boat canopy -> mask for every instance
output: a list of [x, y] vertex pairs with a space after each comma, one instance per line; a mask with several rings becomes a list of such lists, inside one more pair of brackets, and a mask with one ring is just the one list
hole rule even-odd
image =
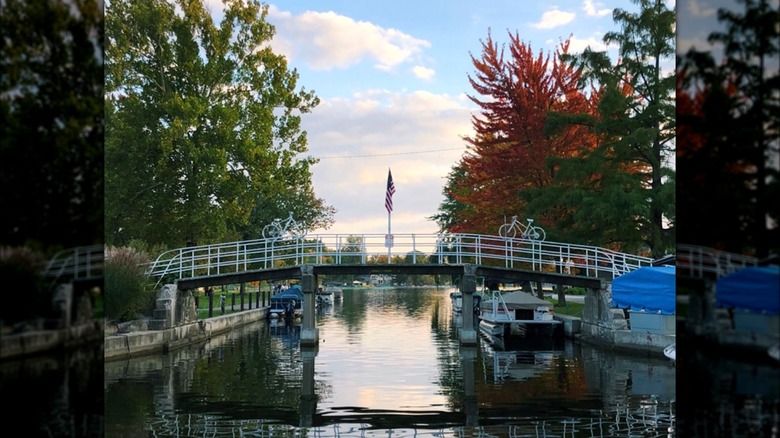
[[737, 271], [729, 275], [719, 278], [716, 284], [716, 296], [717, 304], [722, 307], [731, 307], [773, 314], [780, 314], [780, 266], [772, 265], [773, 266], [749, 267]]
[[503, 293], [501, 295], [505, 304], [510, 308], [525, 308], [534, 309], [538, 306], [542, 306], [553, 307], [553, 304], [545, 300], [536, 297], [529, 293], [518, 291], [513, 292]]
[[281, 301], [290, 300], [294, 299], [300, 302], [303, 300], [304, 296], [299, 286], [295, 285], [287, 289], [282, 291], [275, 295], [271, 297], [271, 301]]
[[616, 307], [629, 309], [637, 311], [645, 311], [663, 314], [675, 314], [675, 266], [663, 266], [661, 267], [643, 267], [614, 279], [612, 286], [612, 302]]

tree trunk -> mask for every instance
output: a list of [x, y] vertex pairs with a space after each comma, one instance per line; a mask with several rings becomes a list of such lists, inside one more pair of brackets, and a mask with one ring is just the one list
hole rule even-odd
[[566, 306], [566, 301], [565, 290], [563, 286], [559, 284], [556, 286], [558, 305], [561, 306]]

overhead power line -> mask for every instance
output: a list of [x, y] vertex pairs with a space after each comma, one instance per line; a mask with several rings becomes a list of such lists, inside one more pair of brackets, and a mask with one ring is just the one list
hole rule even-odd
[[393, 156], [406, 155], [421, 154], [438, 152], [460, 150], [464, 150], [464, 148], [446, 148], [444, 149], [436, 149], [419, 151], [401, 152], [390, 153], [374, 154], [349, 155], [335, 156], [327, 156], [313, 157], [320, 159], [340, 159], [363, 158], [374, 157]]

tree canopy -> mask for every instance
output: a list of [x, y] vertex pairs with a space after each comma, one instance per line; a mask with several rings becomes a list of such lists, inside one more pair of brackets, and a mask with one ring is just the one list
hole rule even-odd
[[108, 244], [123, 244], [133, 239], [172, 245], [228, 239], [259, 237], [263, 225], [290, 212], [309, 227], [326, 226], [332, 221], [333, 209], [315, 196], [311, 181], [311, 166], [317, 161], [307, 155], [307, 135], [301, 128], [301, 116], [319, 103], [313, 92], [298, 87], [298, 72], [289, 69], [285, 57], [273, 52], [269, 45], [275, 28], [266, 21], [267, 7], [254, 0], [226, 2], [223, 19], [217, 23], [200, 1], [113, 0], [106, 9], [106, 219]]
[[728, 251], [765, 257], [778, 251], [780, 210], [777, 203], [779, 182], [777, 165], [778, 149], [777, 139], [780, 126], [780, 77], [776, 68], [780, 44], [777, 28], [780, 12], [764, 1], [745, 0], [740, 10], [719, 9], [718, 18], [725, 26], [725, 31], [712, 33], [709, 37], [710, 44], [722, 44], [724, 51], [722, 60], [716, 60], [710, 51], [691, 50], [678, 59], [677, 115], [679, 152], [677, 158], [681, 185], [686, 189], [681, 191], [680, 240], [687, 243], [714, 247]]
[[561, 168], [549, 190], [533, 190], [526, 193], [532, 212], [543, 212], [553, 208], [564, 208], [571, 213], [564, 227], [571, 238], [579, 242], [604, 245], [631, 251], [648, 250], [656, 258], [674, 249], [674, 172], [669, 163], [674, 153], [675, 124], [674, 97], [675, 75], [662, 70], [662, 62], [671, 60], [674, 50], [674, 13], [660, 0], [637, 0], [639, 10], [635, 13], [616, 8], [612, 15], [621, 30], [605, 33], [604, 43], [618, 45], [619, 61], [612, 62], [606, 52], [587, 49], [580, 55], [565, 57], [582, 72], [581, 87], [593, 89], [600, 96], [596, 114], [556, 112], [546, 128], [553, 130], [566, 126], [586, 126], [597, 140], [594, 147], [581, 156], [553, 161]]
[[103, 42], [103, 18], [101, 9], [95, 0], [81, 0], [69, 2], [5, 0], [0, 3], [0, 166], [0, 198], [4, 204], [0, 218], [0, 243], [12, 245], [28, 245], [52, 252], [62, 248], [103, 242], [103, 67], [101, 57]]
[[[481, 57], [471, 56], [476, 73], [468, 78], [476, 94], [468, 97], [481, 108], [479, 113], [471, 118], [476, 135], [465, 139], [469, 146], [468, 152], [451, 172], [445, 191], [445, 201], [435, 218], [443, 229], [450, 231], [495, 232], [507, 217], [524, 212], [526, 203], [520, 192], [529, 188], [547, 186], [552, 180], [557, 169], [548, 165], [546, 158], [578, 155], [578, 150], [589, 145], [578, 141], [589, 138], [584, 129], [574, 127], [550, 136], [543, 131], [550, 111], [588, 111], [594, 103], [577, 88], [579, 73], [570, 65], [561, 61], [560, 56], [568, 52], [569, 41], [563, 42], [555, 53], [534, 52], [530, 44], [523, 42], [518, 34], [509, 33], [509, 44], [500, 48], [490, 34], [482, 44]], [[540, 222], [544, 224], [554, 221], [557, 213], [551, 210], [540, 217]]]
[[509, 216], [532, 217], [547, 230], [547, 239], [605, 246], [628, 251], [650, 252], [657, 257], [673, 249], [675, 213], [674, 204], [674, 172], [670, 164], [674, 151], [674, 75], [661, 69], [673, 54], [675, 15], [659, 0], [637, 0], [638, 12], [615, 9], [612, 15], [620, 30], [605, 34], [604, 43], [618, 46], [619, 60], [613, 63], [607, 53], [587, 49], [579, 55], [569, 54], [566, 40], [553, 55], [536, 54], [515, 34], [510, 34], [507, 57], [490, 36], [482, 45], [481, 58], [471, 57], [476, 73], [468, 78], [477, 95], [471, 97], [481, 111], [471, 119], [476, 135], [465, 139], [470, 150], [450, 172], [439, 213], [433, 217], [443, 230], [493, 233]]

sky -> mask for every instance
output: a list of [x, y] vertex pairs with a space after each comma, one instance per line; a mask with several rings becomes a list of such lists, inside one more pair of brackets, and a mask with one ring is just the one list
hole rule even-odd
[[[311, 113], [303, 115], [302, 126], [308, 132], [309, 154], [321, 160], [312, 168], [315, 194], [336, 208], [335, 223], [327, 230], [315, 230], [311, 233], [387, 233], [387, 212], [384, 205], [388, 168], [392, 170], [396, 190], [393, 198], [392, 233], [436, 233], [438, 224], [427, 218], [436, 213], [443, 199], [442, 190], [447, 174], [467, 149], [463, 136], [472, 135], [471, 116], [477, 109], [466, 95], [474, 95], [467, 77], [474, 72], [470, 57], [481, 54], [481, 43], [491, 31], [494, 40], [500, 44], [508, 42], [508, 32], [516, 33], [536, 51], [553, 51], [561, 41], [571, 36], [570, 52], [580, 51], [587, 46], [616, 53], [601, 42], [604, 33], [616, 29], [610, 12], [617, 7], [633, 11], [637, 8], [630, 0], [490, 1], [402, 1], [386, 2], [336, 0], [314, 1], [281, 1], [270, 2], [268, 21], [277, 28], [272, 47], [286, 56], [290, 67], [299, 71], [299, 85], [316, 92], [322, 102]], [[221, 0], [206, 1], [215, 16], [220, 15]]]

